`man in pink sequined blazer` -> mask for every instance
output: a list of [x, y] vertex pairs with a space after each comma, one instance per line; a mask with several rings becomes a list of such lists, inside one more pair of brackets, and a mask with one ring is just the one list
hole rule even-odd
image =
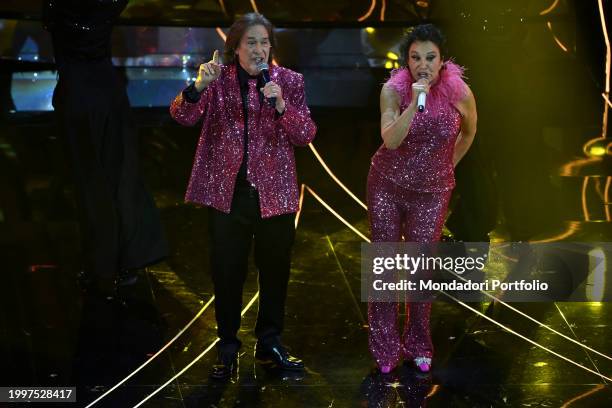
[[237, 336], [241, 321], [242, 291], [247, 272], [250, 248], [254, 243], [254, 256], [259, 275], [260, 296], [258, 317], [255, 332], [257, 337], [256, 358], [262, 362], [291, 370], [303, 370], [302, 361], [288, 354], [280, 341], [284, 317], [286, 292], [289, 278], [291, 250], [295, 235], [294, 220], [299, 202], [294, 153], [294, 146], [305, 146], [313, 140], [317, 130], [305, 101], [303, 75], [282, 67], [270, 65], [266, 76], [262, 69], [267, 63], [271, 64], [275, 40], [271, 23], [262, 14], [250, 13], [237, 20], [229, 30], [224, 50], [224, 65], [219, 63], [217, 50], [210, 62], [200, 66], [197, 80], [177, 96], [170, 108], [171, 116], [182, 125], [191, 126], [202, 120], [203, 124], [185, 200], [210, 207], [211, 269], [215, 292], [215, 306], [219, 337], [218, 360], [211, 373], [213, 378], [228, 379], [233, 372], [241, 343]]

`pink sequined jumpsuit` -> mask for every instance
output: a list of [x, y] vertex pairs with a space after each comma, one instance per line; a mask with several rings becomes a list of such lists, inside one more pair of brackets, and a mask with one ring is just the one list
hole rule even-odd
[[[437, 81], [430, 87], [425, 112], [415, 114], [406, 137], [398, 148], [394, 150], [381, 146], [373, 157], [367, 183], [367, 198], [372, 242], [434, 242], [439, 240], [454, 183], [453, 151], [461, 124], [461, 115], [454, 105], [466, 94], [467, 86], [462, 78], [463, 72], [462, 67], [447, 61], [441, 70]], [[370, 302], [368, 309], [370, 350], [379, 366], [395, 366], [403, 356], [407, 361], [419, 357], [432, 357], [433, 351], [429, 323], [431, 303], [406, 303], [406, 323], [401, 337], [397, 322], [399, 303]], [[401, 96], [400, 111], [404, 112], [411, 100], [411, 86], [414, 80], [407, 68], [394, 71], [387, 83]]]

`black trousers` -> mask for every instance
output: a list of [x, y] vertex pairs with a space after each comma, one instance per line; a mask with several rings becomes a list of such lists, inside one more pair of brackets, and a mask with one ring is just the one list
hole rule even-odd
[[283, 329], [286, 296], [290, 270], [292, 248], [295, 236], [294, 213], [281, 215], [263, 219], [260, 214], [257, 190], [246, 188], [236, 188], [229, 215], [210, 207], [209, 223], [211, 243], [211, 268], [215, 294], [216, 317], [221, 348], [233, 349], [241, 346], [237, 334], [240, 327], [241, 317], [243, 287], [247, 274], [249, 253], [254, 242], [254, 259], [258, 272], [260, 296], [259, 307], [255, 332], [258, 339], [265, 342], [272, 338], [280, 336]]

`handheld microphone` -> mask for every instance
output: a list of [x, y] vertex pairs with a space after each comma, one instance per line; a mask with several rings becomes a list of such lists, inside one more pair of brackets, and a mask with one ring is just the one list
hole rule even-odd
[[[424, 112], [426, 105], [427, 92], [420, 92], [418, 96], [417, 103], [417, 107], [419, 112]], [[426, 73], [420, 73], [419, 76], [420, 79], [428, 77]]]
[[[267, 63], [263, 62], [262, 62], [257, 65], [257, 68], [260, 72], [262, 76], [264, 84], [270, 83], [269, 67]], [[276, 97], [266, 98], [270, 106], [275, 107], [276, 105], [276, 100]]]

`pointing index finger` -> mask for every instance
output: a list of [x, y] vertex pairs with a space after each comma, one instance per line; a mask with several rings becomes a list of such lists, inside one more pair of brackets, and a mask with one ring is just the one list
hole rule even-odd
[[212, 62], [216, 64], [220, 63], [219, 62], [219, 54], [218, 50], [215, 50], [213, 54]]

